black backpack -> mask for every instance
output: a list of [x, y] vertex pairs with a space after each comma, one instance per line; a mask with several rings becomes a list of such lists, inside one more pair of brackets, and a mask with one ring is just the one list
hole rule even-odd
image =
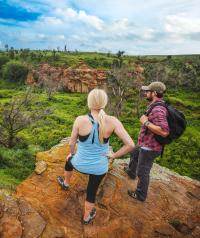
[[155, 106], [162, 106], [166, 108], [168, 112], [167, 119], [169, 127], [169, 134], [167, 137], [163, 137], [155, 134], [155, 137], [156, 141], [160, 143], [164, 148], [164, 145], [169, 144], [175, 139], [179, 138], [183, 133], [186, 128], [187, 123], [185, 118], [184, 114], [176, 109], [172, 106], [165, 103], [166, 102], [160, 101], [162, 102], [157, 102], [155, 103], [151, 106], [149, 108], [145, 114], [147, 117]]

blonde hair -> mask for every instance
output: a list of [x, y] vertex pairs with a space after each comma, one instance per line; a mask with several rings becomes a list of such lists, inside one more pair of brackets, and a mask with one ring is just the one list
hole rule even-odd
[[98, 115], [98, 119], [97, 119], [99, 126], [99, 137], [100, 143], [103, 143], [103, 139], [105, 124], [105, 116], [106, 114], [103, 109], [106, 107], [108, 101], [108, 97], [105, 91], [101, 89], [92, 89], [88, 95], [87, 101], [88, 103], [88, 107], [91, 111], [91, 109], [98, 110], [100, 110]]

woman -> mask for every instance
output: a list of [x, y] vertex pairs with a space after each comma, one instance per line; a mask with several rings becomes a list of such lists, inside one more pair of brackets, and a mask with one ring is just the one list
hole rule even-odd
[[[57, 178], [60, 185], [66, 191], [69, 187], [70, 179], [72, 175], [72, 170], [75, 169], [80, 172], [89, 175], [89, 179], [87, 189], [87, 198], [86, 196], [84, 215], [82, 221], [83, 224], [89, 224], [96, 214], [95, 203], [96, 194], [100, 183], [108, 170], [108, 158], [113, 160], [122, 156], [133, 150], [134, 143], [129, 135], [119, 120], [112, 116], [106, 115], [103, 109], [106, 107], [108, 99], [107, 95], [104, 90], [98, 89], [93, 89], [88, 96], [88, 106], [90, 110], [90, 114], [77, 117], [74, 123], [70, 140], [70, 153], [67, 157], [67, 161], [65, 167], [65, 174], [64, 178], [60, 176]], [[108, 157], [109, 143], [109, 138], [113, 132], [123, 141], [124, 145], [119, 150]], [[77, 151], [75, 154], [75, 146], [78, 138], [79, 139], [78, 144]]]

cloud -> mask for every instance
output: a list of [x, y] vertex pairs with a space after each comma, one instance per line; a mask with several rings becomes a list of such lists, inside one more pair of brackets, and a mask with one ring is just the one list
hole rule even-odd
[[188, 37], [192, 40], [200, 41], [200, 32], [197, 32], [195, 33], [188, 34], [190, 35]]
[[47, 14], [55, 10], [55, 8], [63, 8], [71, 5], [69, 5], [70, 0], [57, 0], [59, 1], [51, 0], [27, 0], [7, 0], [8, 4], [19, 7], [23, 8], [28, 11], [31, 12], [38, 12], [36, 11], [43, 13], [43, 14]]
[[58, 35], [58, 39], [63, 40], [65, 40], [65, 36], [63, 35]]
[[64, 22], [60, 19], [56, 17], [51, 17], [41, 16], [43, 17], [39, 18], [37, 22], [36, 23], [36, 24], [46, 26], [44, 27], [49, 27], [49, 26], [53, 27], [56, 26], [60, 26], [64, 24]]
[[21, 25], [21, 22], [15, 21], [17, 20], [9, 19], [4, 19], [0, 18], [0, 25], [11, 26], [15, 26], [16, 27]]
[[30, 12], [23, 8], [18, 6], [18, 7], [10, 5], [6, 2], [2, 1], [0, 2], [1, 4], [0, 11], [0, 15], [2, 19], [11, 19], [19, 21], [33, 21], [37, 19], [41, 14], [42, 13], [36, 12]]
[[196, 18], [192, 17], [188, 18], [187, 16], [181, 15], [170, 15], [166, 17], [166, 20], [164, 28], [165, 28], [166, 32], [172, 33], [183, 34], [197, 33], [200, 32], [200, 18]]
[[127, 18], [122, 18], [124, 19], [120, 19], [116, 20], [109, 25], [107, 27], [108, 31], [112, 32], [113, 33], [121, 34], [126, 33], [131, 30], [132, 26]]
[[23, 9], [23, 12], [36, 13], [40, 14], [33, 20], [27, 18], [25, 22], [18, 19], [0, 19], [0, 39], [3, 45], [7, 43], [11, 46], [20, 48], [24, 47], [45, 49], [47, 48], [52, 49], [58, 47], [63, 48], [65, 43], [70, 50], [78, 49], [84, 51], [109, 51], [116, 52], [124, 49], [126, 53], [133, 54], [157, 54], [162, 53], [169, 54], [175, 52], [183, 53], [188, 52], [200, 53], [200, 45], [199, 41], [200, 37], [200, 21], [198, 9], [200, 8], [197, 0], [169, 0], [163, 1], [157, 0], [151, 1], [121, 0], [102, 0], [101, 2], [90, 0], [57, 0], [31, 0], [27, 1], [23, 0], [6, 0], [7, 3], [17, 9]]
[[0, 41], [0, 49], [1, 49], [5, 48], [3, 47], [3, 43], [4, 42]]
[[98, 30], [102, 30], [103, 26], [103, 24], [104, 24], [102, 20], [97, 17], [92, 15], [88, 15], [83, 11], [79, 11], [78, 18], [80, 20], [94, 27]]
[[141, 35], [141, 39], [146, 40], [150, 40], [154, 39], [155, 35], [155, 30], [151, 28], [147, 28], [149, 29], [144, 29], [143, 33]]
[[63, 21], [67, 23], [71, 21], [76, 22], [82, 22], [88, 25], [89, 26], [91, 26], [98, 30], [102, 30], [104, 24], [103, 20], [102, 20], [96, 16], [92, 15], [86, 14], [86, 12], [82, 10], [78, 11], [75, 11], [75, 10], [71, 8], [67, 8], [61, 9], [62, 8], [58, 8], [54, 11], [58, 18], [59, 17], [63, 19]]

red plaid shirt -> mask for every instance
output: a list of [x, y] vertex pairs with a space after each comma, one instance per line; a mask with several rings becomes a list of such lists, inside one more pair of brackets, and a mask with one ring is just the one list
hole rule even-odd
[[[155, 107], [154, 107], [148, 116], [148, 120], [155, 125], [160, 126], [165, 132], [169, 132], [169, 128], [167, 120], [167, 109], [163, 106], [159, 105]], [[154, 133], [150, 131], [150, 129], [147, 130], [147, 134], [146, 132], [145, 134], [146, 128], [145, 126], [142, 126], [140, 131], [138, 141], [138, 145], [141, 147], [147, 147], [153, 150], [154, 151], [159, 151], [159, 153], [162, 149], [162, 146], [157, 142], [154, 136]], [[163, 100], [159, 99], [155, 102], [161, 101]], [[153, 105], [154, 102], [149, 105]]]

